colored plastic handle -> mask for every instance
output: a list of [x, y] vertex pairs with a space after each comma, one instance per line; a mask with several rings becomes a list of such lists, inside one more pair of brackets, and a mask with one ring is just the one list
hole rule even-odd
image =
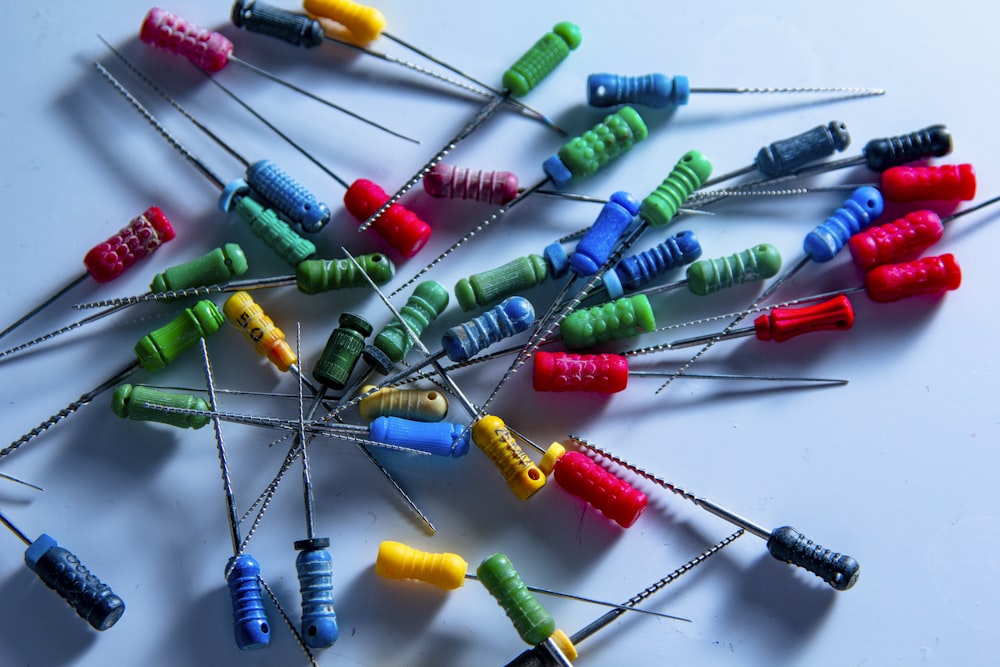
[[347, 28], [355, 39], [363, 43], [372, 41], [380, 36], [386, 25], [386, 20], [381, 12], [375, 8], [359, 4], [350, 0], [303, 0], [303, 6], [308, 14], [333, 20]]
[[427, 452], [432, 455], [457, 458], [466, 455], [469, 449], [469, 429], [463, 424], [444, 422], [423, 422], [395, 417], [377, 417], [370, 424], [370, 437], [373, 441]]
[[[431, 228], [415, 214], [397, 203], [391, 206], [371, 224], [372, 228], [405, 257], [412, 257], [426, 244], [431, 234]], [[364, 222], [391, 198], [383, 189], [373, 182], [363, 179], [358, 179], [351, 184], [344, 196], [345, 208], [360, 222]]]
[[339, 318], [339, 325], [330, 335], [324, 348], [311, 373], [318, 382], [335, 390], [344, 389], [362, 353], [365, 338], [371, 335], [373, 331], [371, 324], [360, 316], [349, 313], [342, 313]]
[[961, 283], [961, 270], [952, 253], [934, 257], [928, 257], [910, 262], [880, 266], [868, 272], [865, 277], [865, 287], [867, 295], [875, 302], [884, 303], [924, 294], [933, 294], [957, 289]]
[[596, 274], [603, 264], [608, 261], [620, 238], [632, 223], [639, 210], [639, 202], [629, 192], [617, 191], [611, 195], [609, 202], [604, 204], [594, 223], [580, 240], [570, 258], [570, 266], [579, 276], [590, 276]]
[[621, 392], [627, 387], [629, 370], [627, 358], [621, 355], [609, 354], [578, 354], [559, 352], [552, 353], [539, 350], [534, 353], [534, 366], [533, 385], [536, 391], [551, 392], [576, 391], [585, 391], [607, 394]]
[[639, 216], [653, 227], [660, 227], [669, 223], [675, 216], [680, 208], [693, 191], [699, 189], [711, 174], [712, 166], [709, 160], [700, 152], [693, 150], [684, 154], [663, 182], [641, 202]]
[[175, 232], [170, 222], [158, 207], [154, 206], [149, 208], [107, 240], [91, 248], [85, 256], [83, 262], [87, 271], [96, 282], [103, 283], [108, 282], [116, 278], [136, 262], [155, 250], [161, 245], [175, 238]]
[[543, 257], [535, 254], [530, 254], [515, 259], [499, 267], [460, 279], [455, 285], [455, 296], [461, 308], [466, 311], [470, 311], [495, 304], [507, 297], [512, 296], [546, 281], [549, 274], [548, 265]]
[[223, 312], [234, 328], [242, 332], [247, 341], [251, 343], [260, 355], [265, 357], [282, 372], [286, 372], [297, 360], [296, 354], [287, 343], [283, 332], [253, 299], [246, 291], [237, 291], [224, 303]]
[[411, 579], [425, 582], [445, 590], [454, 590], [463, 587], [468, 566], [468, 562], [456, 553], [433, 553], [421, 551], [402, 543], [393, 541], [382, 541], [379, 546], [375, 566], [376, 575], [391, 579]]
[[484, 560], [476, 570], [477, 576], [482, 584], [504, 610], [521, 638], [530, 645], [539, 644], [555, 631], [555, 621], [527, 588], [508, 557], [499, 553]]
[[546, 484], [545, 474], [524, 453], [500, 418], [492, 415], [486, 415], [477, 421], [472, 428], [472, 440], [484, 452], [501, 474], [511, 490], [520, 500], [527, 500]]
[[134, 351], [141, 366], [149, 372], [155, 372], [164, 368], [175, 360], [182, 352], [196, 343], [199, 338], [204, 338], [216, 332], [223, 325], [224, 317], [214, 303], [208, 300], [203, 300], [186, 309], [172, 321], [148, 334], [136, 343]]
[[631, 107], [626, 106], [605, 118], [592, 129], [570, 140], [560, 148], [557, 154], [550, 157], [543, 162], [543, 169], [546, 174], [558, 188], [563, 188], [573, 180], [591, 175], [612, 160], [618, 158], [632, 148], [634, 144], [643, 140], [648, 136], [648, 130], [641, 116]]
[[[368, 282], [354, 264], [347, 259], [336, 260], [305, 260], [296, 266], [296, 283], [299, 291], [311, 295], [334, 290], [368, 286]], [[384, 285], [394, 277], [395, 265], [387, 256], [380, 253], [371, 253], [354, 257], [364, 272], [377, 285]]]
[[[636, 290], [672, 269], [694, 262], [702, 255], [702, 247], [695, 233], [691, 231], [683, 231], [678, 233], [652, 248], [621, 260], [615, 267], [614, 271], [623, 287], [629, 290]], [[609, 295], [613, 298], [619, 298], [622, 294], [611, 294], [609, 289]]]
[[586, 309], [573, 311], [560, 323], [560, 333], [566, 347], [572, 350], [589, 348], [600, 343], [634, 336], [655, 329], [655, 318], [647, 296], [641, 294], [630, 297], [625, 297], [611, 302]]
[[145, 406], [150, 405], [207, 411], [211, 409], [209, 405], [204, 399], [190, 394], [178, 394], [140, 385], [123, 384], [116, 388], [112, 398], [111, 408], [113, 413], [120, 418], [136, 421], [148, 421], [167, 424], [176, 427], [198, 429], [208, 424], [210, 420], [209, 416], [168, 412]]
[[589, 457], [579, 452], [566, 452], [555, 461], [553, 472], [556, 482], [567, 491], [580, 498], [624, 528], [632, 526], [648, 505], [648, 497], [626, 481], [618, 478]]
[[851, 237], [848, 243], [855, 265], [862, 270], [867, 271], [879, 265], [897, 263], [917, 257], [926, 249], [937, 243], [943, 236], [944, 227], [940, 218], [935, 212], [928, 210], [919, 210], [907, 214], [903, 217], [892, 222], [870, 228]]
[[445, 395], [438, 391], [422, 389], [403, 389], [391, 387], [384, 387], [370, 394], [376, 385], [366, 385], [361, 388], [359, 395], [364, 396], [358, 406], [360, 416], [367, 421], [371, 421], [378, 417], [394, 417], [423, 422], [439, 422], [447, 415], [449, 404]]
[[235, 641], [240, 650], [250, 650], [266, 647], [270, 642], [270, 628], [264, 608], [259, 578], [260, 574], [260, 566], [254, 558], [246, 553], [229, 559], [226, 569], [228, 586], [233, 607]]
[[863, 147], [862, 154], [868, 168], [874, 171], [881, 172], [891, 167], [931, 157], [941, 157], [950, 153], [953, 148], [952, 138], [946, 125], [938, 124], [907, 134], [871, 140]]
[[767, 547], [772, 556], [778, 559], [803, 568], [817, 575], [835, 589], [841, 591], [849, 589], [856, 583], [860, 569], [858, 562], [852, 557], [832, 551], [814, 543], [791, 527], [786, 526], [773, 530], [767, 542]]
[[686, 105], [689, 101], [690, 89], [688, 78], [684, 76], [669, 77], [661, 73], [654, 73], [636, 76], [625, 76], [603, 73], [589, 75], [587, 81], [588, 104], [597, 107], [608, 107], [623, 104], [635, 104], [659, 108], [670, 106]]
[[125, 612], [125, 605], [122, 599], [112, 591], [110, 587], [95, 576], [81, 562], [77, 556], [57, 544], [56, 540], [47, 534], [41, 534], [25, 551], [24, 558], [26, 565], [50, 588], [54, 590], [85, 620], [96, 630], [103, 631], [113, 626]]
[[503, 339], [524, 331], [534, 323], [535, 313], [532, 305], [525, 297], [513, 296], [477, 317], [446, 330], [441, 339], [442, 347], [451, 360], [457, 362], [465, 361], [474, 356], [487, 347]]
[[246, 172], [246, 180], [250, 188], [259, 195], [261, 200], [268, 203], [294, 225], [309, 233], [319, 232], [329, 221], [331, 213], [329, 207], [273, 162], [269, 160], [261, 160], [250, 165]]
[[499, 205], [507, 204], [517, 196], [519, 183], [518, 177], [510, 171], [484, 171], [458, 167], [438, 162], [423, 178], [424, 189], [431, 197], [470, 200]]
[[249, 196], [241, 196], [235, 205], [235, 210], [239, 216], [250, 228], [253, 234], [261, 239], [292, 267], [315, 255], [316, 247], [312, 242], [300, 236], [286, 224], [282, 222], [274, 211], [261, 205]]
[[[444, 311], [450, 299], [448, 291], [437, 281], [426, 281], [419, 284], [405, 304], [399, 311], [401, 316], [418, 336], [426, 329], [428, 325]], [[413, 345], [404, 326], [394, 319], [374, 339], [375, 346], [387, 355], [395, 363], [400, 362]]]
[[855, 190], [851, 197], [826, 220], [806, 235], [803, 242], [804, 252], [814, 261], [819, 263], [832, 260], [853, 235], [868, 227], [883, 211], [884, 201], [880, 192], [874, 187], [864, 186]]
[[225, 283], [235, 276], [242, 276], [248, 269], [248, 263], [241, 247], [234, 243], [227, 243], [223, 247], [214, 249], [202, 256], [188, 262], [171, 267], [155, 275], [150, 284], [150, 292], [161, 292], [185, 289], [191, 287], [215, 285]]
[[293, 45], [312, 49], [322, 44], [325, 36], [323, 29], [319, 22], [304, 15], [288, 11], [266, 3], [253, 0], [236, 0], [232, 6], [231, 17], [233, 24], [249, 31], [274, 37]]
[[972, 164], [930, 166], [900, 166], [892, 167], [883, 172], [880, 179], [880, 189], [887, 200], [900, 203], [935, 200], [943, 201], [972, 200], [975, 196], [977, 185], [976, 174]]
[[578, 47], [582, 39], [579, 27], [569, 22], [560, 22], [553, 27], [552, 31], [545, 34], [507, 70], [503, 73], [502, 86], [514, 97], [522, 97], [532, 90], [568, 56], [570, 52]]
[[209, 72], [217, 72], [225, 67], [233, 51], [233, 43], [218, 32], [212, 32], [198, 27], [162, 9], [154, 7], [147, 14], [140, 29], [140, 40], [144, 42], [170, 51], [185, 57], [197, 66]]
[[846, 296], [840, 295], [827, 301], [810, 306], [794, 308], [776, 308], [754, 320], [755, 333], [758, 340], [781, 342], [802, 334], [823, 330], [848, 330], [854, 325], [854, 311], [851, 303]]
[[314, 538], [296, 542], [295, 547], [299, 552], [296, 558], [296, 569], [299, 582], [302, 609], [301, 628], [302, 638], [306, 645], [312, 648], [326, 648], [335, 643], [339, 636], [339, 629], [334, 605], [332, 565], [332, 557], [328, 550], [329, 540], [325, 538]]
[[743, 251], [729, 256], [708, 260], [700, 260], [688, 266], [687, 275], [689, 290], [694, 294], [704, 296], [737, 285], [773, 277], [780, 269], [782, 261], [779, 251], [772, 244], [762, 243]]
[[835, 152], [844, 150], [850, 144], [850, 136], [844, 123], [839, 121], [832, 121], [828, 124], [818, 126], [799, 135], [772, 143], [760, 149], [755, 159], [755, 164], [759, 171], [771, 178], [789, 175], [799, 168], [809, 163], [831, 155]]

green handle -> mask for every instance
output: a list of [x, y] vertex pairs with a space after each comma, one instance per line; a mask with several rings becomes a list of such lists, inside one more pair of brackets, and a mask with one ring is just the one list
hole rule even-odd
[[710, 176], [712, 168], [710, 161], [701, 153], [693, 150], [684, 154], [664, 181], [649, 195], [641, 202], [639, 216], [653, 227], [663, 226], [672, 220], [678, 210], [693, 191], [699, 189]]
[[764, 243], [726, 257], [708, 260], [701, 260], [690, 265], [687, 270], [690, 292], [699, 295], [707, 295], [738, 284], [770, 278], [777, 274], [781, 267], [782, 261], [779, 251], [771, 244]]
[[[400, 310], [400, 314], [418, 336], [424, 331], [431, 322], [439, 316], [448, 305], [449, 293], [438, 281], [424, 281], [416, 287], [413, 294]], [[395, 363], [402, 360], [413, 344], [406, 330], [400, 322], [394, 319], [375, 338], [374, 345], [383, 352]]]
[[238, 244], [229, 243], [220, 248], [216, 248], [201, 257], [167, 269], [155, 275], [150, 285], [151, 292], [162, 292], [186, 289], [191, 287], [215, 285], [229, 281], [232, 277], [243, 275], [249, 268], [244, 252]]
[[523, 582], [508, 557], [499, 553], [484, 560], [476, 570], [477, 576], [489, 593], [494, 597], [510, 619], [521, 638], [527, 643], [534, 646], [546, 640], [556, 630], [554, 620]]
[[566, 58], [571, 50], [575, 50], [581, 42], [580, 28], [571, 22], [560, 22], [553, 27], [552, 31], [542, 37], [504, 73], [502, 80], [503, 87], [514, 97], [522, 97], [532, 90]]
[[567, 348], [573, 350], [589, 348], [601, 343], [633, 336], [655, 329], [656, 325], [652, 309], [647, 296], [640, 294], [629, 297], [625, 297], [597, 306], [572, 312], [561, 322], [560, 331], [564, 343]]
[[140, 385], [123, 384], [116, 389], [112, 398], [111, 408], [113, 413], [123, 419], [163, 423], [176, 427], [198, 429], [208, 424], [211, 419], [206, 415], [186, 414], [167, 412], [146, 406], [146, 404], [166, 407], [207, 411], [211, 408], [205, 399], [188, 394], [178, 394]]
[[224, 317], [214, 303], [208, 300], [203, 300], [186, 309], [172, 321], [148, 334], [138, 341], [134, 350], [140, 365], [150, 372], [161, 370], [177, 358], [183, 351], [197, 342], [198, 338], [204, 338], [216, 332], [223, 325]]
[[632, 148], [634, 144], [647, 138], [648, 130], [643, 120], [636, 110], [627, 106], [607, 116], [592, 129], [570, 140], [560, 148], [557, 154], [550, 157], [543, 164], [543, 169], [547, 175], [558, 188], [563, 188], [573, 180], [591, 175], [612, 160], [617, 158]]
[[[333, 290], [356, 287], [367, 287], [368, 283], [354, 264], [345, 258], [336, 260], [306, 260], [296, 265], [296, 278], [299, 291], [310, 295]], [[383, 285], [393, 278], [395, 271], [394, 263], [386, 256], [380, 253], [371, 253], [354, 258], [376, 285]]]
[[273, 210], [265, 208], [250, 197], [241, 197], [235, 207], [237, 213], [249, 226], [253, 234], [260, 238], [284, 260], [293, 267], [316, 253], [316, 247], [312, 242], [300, 236], [279, 218]]
[[535, 253], [511, 261], [499, 267], [464, 278], [459, 280], [455, 287], [455, 294], [461, 308], [466, 311], [471, 311], [481, 307], [491, 306], [510, 296], [521, 294], [523, 290], [533, 287], [545, 281], [548, 276], [548, 266], [543, 257]]

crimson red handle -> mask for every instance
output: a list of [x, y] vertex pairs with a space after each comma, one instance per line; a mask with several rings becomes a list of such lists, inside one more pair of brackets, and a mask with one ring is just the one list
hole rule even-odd
[[859, 268], [866, 271], [880, 265], [896, 263], [917, 257], [920, 253], [937, 243], [943, 235], [943, 223], [937, 214], [929, 210], [919, 210], [908, 214], [902, 218], [861, 232], [852, 236], [848, 244], [855, 264]]
[[[370, 226], [406, 257], [412, 257], [425, 245], [431, 234], [431, 227], [414, 213], [398, 204], [393, 204], [378, 218]], [[390, 198], [380, 186], [366, 179], [358, 179], [349, 187], [344, 196], [345, 208], [360, 222], [365, 221], [387, 202]]]
[[972, 165], [967, 163], [956, 165], [924, 166], [899, 166], [891, 168], [882, 173], [880, 190], [888, 201], [900, 203], [918, 201], [938, 200], [943, 201], [970, 200], [974, 198], [977, 184], [975, 171]]
[[865, 288], [871, 300], [881, 303], [890, 302], [917, 295], [935, 293], [957, 289], [961, 283], [961, 270], [952, 253], [934, 257], [928, 257], [904, 263], [880, 266], [866, 274]]
[[628, 362], [626, 357], [612, 354], [583, 354], [537, 351], [534, 357], [534, 387], [536, 391], [587, 391], [599, 393], [615, 393], [625, 390], [628, 380]]

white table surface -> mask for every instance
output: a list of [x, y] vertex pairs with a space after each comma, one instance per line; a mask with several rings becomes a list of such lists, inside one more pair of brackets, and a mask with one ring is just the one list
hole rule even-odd
[[[542, 445], [576, 432], [678, 485], [769, 528], [792, 524], [812, 539], [857, 558], [863, 570], [855, 589], [836, 593], [814, 576], [773, 560], [758, 537], [743, 538], [645, 603], [648, 608], [691, 618], [690, 624], [628, 614], [580, 646], [579, 665], [996, 665], [1000, 516], [996, 510], [1000, 433], [995, 336], [997, 211], [983, 211], [952, 223], [931, 253], [954, 253], [963, 268], [963, 288], [943, 296], [880, 305], [855, 295], [856, 324], [850, 333], [823, 332], [777, 345], [751, 340], [718, 344], [695, 370], [847, 378], [846, 387], [801, 389], [681, 379], [656, 396], [656, 380], [636, 379], [618, 396], [535, 394], [528, 365], [515, 375], [491, 408]], [[809, 96], [697, 96], [674, 113], [643, 109], [651, 137], [600, 174], [572, 186], [572, 191], [603, 196], [621, 188], [645, 197], [689, 148], [703, 151], [721, 173], [747, 164], [761, 145], [837, 119], [848, 124], [854, 156], [868, 140], [945, 122], [954, 136], [954, 153], [936, 163], [972, 162], [980, 180], [979, 200], [996, 194], [1000, 176], [996, 81], [1000, 56], [994, 22], [982, 3], [687, 3], [635, 2], [612, 9], [596, 3], [411, 3], [390, 0], [381, 6], [393, 33], [496, 85], [510, 63], [556, 21], [573, 20], [583, 29], [583, 45], [525, 100], [578, 134], [606, 113], [586, 106], [583, 81], [590, 72], [687, 74], [693, 86], [875, 86], [889, 91], [882, 97], [846, 100]], [[320, 257], [386, 249], [341, 210], [341, 188], [225, 98], [179, 57], [144, 46], [135, 38], [147, 5], [118, 0], [104, 3], [11, 3], [0, 26], [7, 64], [0, 73], [0, 210], [4, 219], [0, 266], [4, 325], [78, 274], [84, 252], [154, 202], [173, 220], [179, 236], [112, 285], [88, 284], [4, 340], [12, 344], [70, 322], [71, 303], [144, 291], [152, 274], [233, 240], [245, 246], [254, 277], [288, 272], [238, 221], [216, 209], [216, 189], [186, 164], [96, 73], [90, 62], [99, 58], [187, 145], [227, 180], [242, 168], [121, 67], [94, 35], [101, 33], [249, 159], [273, 158], [333, 205], [334, 221], [317, 239]], [[231, 549], [212, 430], [184, 431], [115, 419], [106, 394], [1, 463], [0, 470], [43, 485], [43, 494], [0, 480], [0, 508], [30, 536], [48, 531], [124, 597], [128, 610], [115, 628], [96, 634], [23, 566], [20, 541], [0, 536], [0, 665], [293, 665], [307, 662], [272, 608], [273, 642], [265, 651], [241, 652], [234, 646], [223, 569]], [[477, 449], [461, 460], [426, 460], [387, 451], [379, 456], [434, 521], [439, 532], [430, 537], [357, 450], [333, 441], [311, 448], [319, 533], [331, 538], [341, 639], [316, 657], [325, 665], [499, 665], [525, 649], [499, 607], [475, 581], [454, 592], [376, 578], [372, 565], [382, 539], [462, 554], [473, 567], [495, 551], [508, 554], [528, 584], [622, 602], [735, 530], [681, 498], [644, 483], [651, 507], [626, 531], [551, 483], [529, 502], [517, 501]], [[232, 27], [227, 4], [180, 0], [166, 9], [233, 38], [236, 54], [423, 142], [418, 146], [395, 139], [231, 66], [217, 75], [345, 179], [369, 178], [392, 190], [473, 114], [480, 103], [396, 67], [327, 46], [308, 52]], [[148, 305], [1, 364], [4, 443], [14, 439], [128, 362], [135, 340], [173, 315], [179, 307]], [[840, 205], [844, 192], [726, 204], [712, 217], [685, 217], [673, 228], [696, 230], [709, 258], [729, 254], [765, 240], [778, 246], [788, 266], [799, 257], [802, 235]], [[531, 199], [427, 275], [451, 287], [458, 278], [502, 263], [593, 222], [596, 205]], [[537, 124], [502, 111], [454, 151], [450, 162], [475, 168], [510, 169], [530, 184], [562, 139]], [[304, 368], [309, 369], [341, 311], [360, 312], [380, 328], [390, 317], [366, 289], [309, 297], [287, 288], [255, 295], [290, 337], [301, 321]], [[292, 618], [299, 614], [292, 542], [304, 536], [298, 466], [280, 489], [249, 549]], [[224, 425], [237, 500], [244, 509], [270, 478], [284, 453], [266, 430]], [[262, 361], [229, 326], [208, 341], [219, 386], [294, 393], [295, 383]], [[433, 200], [415, 190], [405, 200], [436, 228], [429, 246], [412, 260], [398, 257], [395, 287], [493, 210], [483, 204]], [[652, 300], [660, 325], [737, 310], [752, 301], [759, 287], [744, 286], [706, 298], [679, 293]], [[860, 284], [847, 256], [805, 271], [781, 293], [789, 298]], [[482, 402], [507, 364], [497, 361], [454, 375], [471, 398]], [[569, 600], [540, 598], [570, 634], [604, 611]], [[192, 350], [151, 383], [203, 387], [199, 356]], [[291, 417], [294, 403], [222, 396], [225, 409]], [[463, 315], [454, 303], [425, 338], [430, 346]], [[675, 369], [691, 355], [675, 352], [637, 361], [636, 365]], [[608, 345], [619, 351], [687, 334], [688, 330]], [[864, 169], [832, 174], [825, 183], [870, 182]], [[419, 60], [383, 37], [373, 48]], [[529, 294], [541, 312], [557, 287]]]

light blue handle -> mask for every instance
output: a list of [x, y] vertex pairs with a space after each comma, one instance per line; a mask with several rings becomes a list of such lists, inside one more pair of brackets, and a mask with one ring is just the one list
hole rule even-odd
[[490, 345], [527, 329], [534, 321], [534, 310], [532, 305], [525, 297], [515, 296], [505, 300], [476, 318], [448, 329], [442, 336], [442, 346], [451, 361], [459, 362], [467, 360]]
[[332, 559], [328, 550], [324, 548], [307, 547], [300, 551], [296, 559], [296, 568], [299, 582], [302, 608], [301, 633], [304, 642], [311, 648], [325, 648], [330, 646], [339, 638], [339, 632], [334, 605], [332, 567]]
[[882, 213], [884, 205], [883, 197], [875, 187], [864, 186], [855, 190], [851, 197], [826, 220], [806, 235], [803, 244], [804, 252], [814, 261], [819, 263], [832, 260], [853, 235], [866, 228]]
[[608, 107], [623, 104], [636, 104], [659, 108], [670, 106], [686, 105], [689, 99], [690, 87], [687, 77], [682, 76], [670, 77], [660, 73], [654, 73], [637, 76], [623, 76], [604, 73], [590, 74], [587, 81], [588, 89], [588, 104], [597, 107]]
[[427, 452], [432, 455], [448, 457], [461, 457], [468, 453], [470, 429], [461, 424], [445, 422], [421, 422], [395, 417], [378, 417], [370, 423], [370, 439], [374, 441]]

